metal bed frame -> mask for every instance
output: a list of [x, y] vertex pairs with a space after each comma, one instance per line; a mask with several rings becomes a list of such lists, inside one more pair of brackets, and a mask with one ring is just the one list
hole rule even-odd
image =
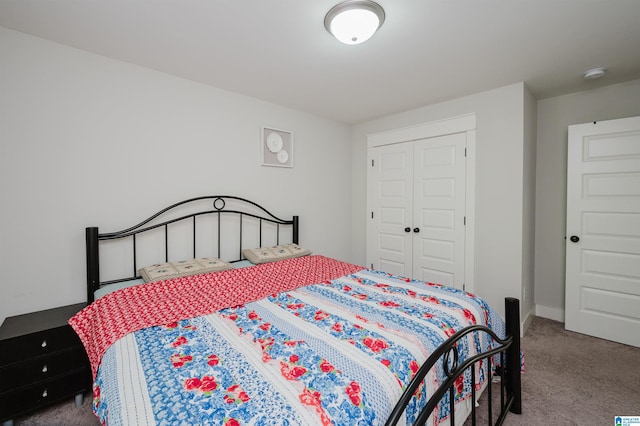
[[[193, 257], [196, 258], [197, 234], [197, 218], [206, 215], [217, 215], [217, 245], [218, 257], [220, 257], [221, 245], [221, 215], [237, 215], [239, 219], [240, 230], [239, 235], [239, 257], [231, 262], [242, 260], [243, 224], [244, 218], [251, 218], [259, 223], [258, 238], [259, 246], [262, 246], [263, 230], [262, 226], [264, 222], [276, 224], [276, 244], [280, 244], [280, 226], [292, 225], [292, 242], [297, 244], [299, 237], [299, 216], [293, 216], [291, 220], [280, 219], [258, 204], [241, 197], [221, 195], [212, 195], [193, 198], [176, 203], [163, 209], [136, 225], [120, 231], [100, 234], [98, 227], [89, 227], [85, 228], [86, 238], [87, 291], [87, 303], [94, 302], [94, 292], [103, 286], [140, 278], [137, 274], [137, 255], [136, 236], [143, 233], [159, 228], [164, 228], [165, 244], [165, 262], [169, 262], [169, 238], [168, 233], [169, 225], [186, 221], [192, 221], [193, 241]], [[100, 281], [100, 269], [99, 246], [100, 241], [121, 239], [131, 238], [133, 250], [133, 272], [131, 276], [105, 281]], [[149, 224], [159, 217], [181, 207], [192, 205], [205, 200], [212, 201], [212, 207], [157, 223]], [[234, 201], [239, 202], [239, 209], [227, 208], [227, 201]]]
[[[259, 224], [259, 245], [262, 246], [263, 222], [275, 224], [277, 244], [280, 244], [280, 226], [292, 226], [292, 242], [297, 244], [299, 237], [299, 216], [293, 216], [291, 220], [280, 219], [258, 204], [240, 197], [215, 195], [189, 199], [172, 205], [160, 211], [136, 225], [120, 231], [100, 234], [97, 227], [86, 227], [87, 295], [88, 304], [94, 301], [94, 292], [103, 286], [138, 278], [136, 263], [137, 252], [136, 235], [159, 228], [164, 228], [165, 244], [165, 261], [168, 261], [169, 225], [179, 222], [192, 220], [193, 240], [193, 257], [196, 257], [197, 222], [196, 218], [205, 215], [217, 215], [218, 237], [217, 246], [219, 258], [221, 245], [220, 230], [222, 214], [239, 216], [240, 232], [240, 252], [237, 261], [242, 259], [243, 224], [244, 218], [250, 218]], [[401, 418], [407, 405], [429, 371], [440, 361], [447, 378], [431, 397], [421, 412], [415, 424], [423, 425], [448, 391], [451, 407], [450, 424], [455, 424], [454, 395], [454, 387], [456, 379], [470, 369], [473, 383], [475, 383], [475, 364], [483, 360], [492, 363], [499, 359], [494, 373], [500, 377], [500, 410], [495, 425], [501, 425], [509, 411], [521, 415], [521, 373], [519, 300], [514, 298], [505, 298], [506, 328], [506, 336], [503, 340], [487, 327], [476, 325], [465, 328], [447, 339], [422, 365], [402, 395], [386, 423], [389, 426], [395, 425]], [[100, 282], [99, 242], [124, 238], [131, 238], [133, 249], [133, 276]], [[487, 333], [494, 343], [493, 348], [464, 360], [460, 360], [457, 345], [460, 340], [467, 337], [471, 333]], [[213, 209], [209, 208], [156, 223], [156, 219], [174, 209], [206, 200], [211, 201]], [[487, 419], [489, 424], [493, 424], [491, 383], [487, 384]], [[475, 386], [472, 386], [471, 418], [472, 426], [476, 424], [475, 401], [476, 397]], [[243, 207], [242, 209], [227, 208], [227, 201], [232, 201]]]
[[[409, 402], [429, 371], [440, 361], [447, 378], [432, 395], [416, 420], [415, 425], [424, 425], [444, 396], [448, 391], [449, 395], [450, 412], [449, 425], [455, 425], [454, 394], [455, 381], [469, 369], [472, 377], [471, 410], [471, 425], [476, 426], [476, 412], [475, 365], [485, 359], [492, 363], [496, 355], [500, 360], [495, 374], [500, 376], [500, 411], [494, 424], [493, 421], [493, 399], [491, 382], [487, 386], [487, 424], [502, 425], [508, 413], [521, 414], [521, 359], [520, 346], [519, 303], [518, 299], [507, 297], [505, 301], [506, 323], [506, 336], [503, 340], [487, 327], [479, 325], [475, 325], [464, 328], [453, 335], [437, 348], [421, 366], [394, 408], [385, 425], [390, 426], [396, 425], [401, 418]], [[459, 353], [457, 347], [459, 341], [472, 333], [486, 333], [497, 344], [494, 348], [463, 360], [459, 360]]]

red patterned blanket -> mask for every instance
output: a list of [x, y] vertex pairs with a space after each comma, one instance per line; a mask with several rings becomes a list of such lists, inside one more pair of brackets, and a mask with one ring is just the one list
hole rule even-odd
[[258, 300], [273, 294], [330, 280], [359, 271], [364, 267], [317, 255], [296, 258], [244, 268], [178, 278], [139, 285], [107, 294], [85, 308], [68, 321], [79, 336], [88, 353], [94, 379], [104, 353], [111, 345], [127, 334], [148, 327], [166, 324], [178, 320], [209, 314], [218, 310]]

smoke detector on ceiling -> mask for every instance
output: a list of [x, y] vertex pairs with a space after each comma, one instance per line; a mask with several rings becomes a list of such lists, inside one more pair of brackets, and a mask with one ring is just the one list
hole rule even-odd
[[597, 79], [602, 77], [606, 74], [606, 70], [603, 68], [596, 68], [588, 70], [584, 74], [584, 78], [588, 80], [590, 80]]

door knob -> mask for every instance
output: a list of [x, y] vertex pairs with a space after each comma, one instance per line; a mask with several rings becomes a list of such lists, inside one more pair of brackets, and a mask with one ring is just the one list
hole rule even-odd
[[404, 231], [408, 233], [412, 230], [411, 229], [410, 227], [406, 227], [405, 229], [404, 227]]
[[570, 237], [570, 241], [574, 243], [576, 243], [581, 239], [577, 236], [574, 235]]
[[420, 228], [418, 227], [416, 227], [412, 230], [416, 233], [419, 233], [420, 232]]

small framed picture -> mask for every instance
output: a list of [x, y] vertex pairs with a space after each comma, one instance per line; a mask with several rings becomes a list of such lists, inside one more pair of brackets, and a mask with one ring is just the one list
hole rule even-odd
[[262, 165], [266, 166], [285, 167], [293, 168], [293, 133], [290, 131], [265, 127], [263, 127], [261, 133], [261, 151]]

